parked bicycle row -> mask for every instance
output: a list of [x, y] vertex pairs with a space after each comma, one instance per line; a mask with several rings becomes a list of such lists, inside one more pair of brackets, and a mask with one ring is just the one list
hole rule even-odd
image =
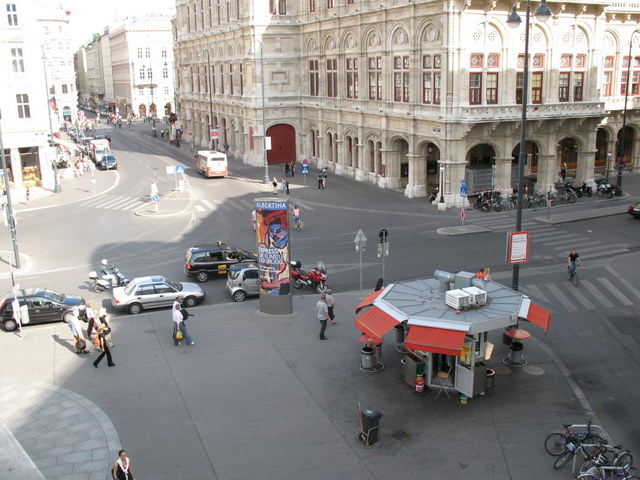
[[[596, 186], [595, 189], [584, 182], [580, 187], [575, 187], [569, 182], [557, 186], [555, 191], [528, 193], [528, 187], [525, 187], [525, 191], [523, 195], [522, 204], [523, 208], [531, 208], [536, 209], [539, 207], [544, 208], [561, 204], [572, 204], [576, 202], [578, 198], [585, 196], [600, 195], [610, 199], [612, 198], [616, 187], [605, 179], [595, 179]], [[487, 212], [492, 210], [497, 212], [514, 209], [517, 205], [517, 190], [510, 193], [500, 190], [489, 190], [480, 192], [477, 196], [475, 200], [471, 202], [474, 208], [480, 210]]]
[[622, 445], [611, 446], [602, 436], [602, 428], [597, 425], [593, 425], [590, 420], [587, 424], [563, 424], [563, 430], [554, 432], [547, 436], [544, 443], [545, 450], [551, 455], [557, 457], [553, 465], [556, 470], [567, 464], [572, 464], [572, 471], [575, 480], [630, 480], [639, 478], [631, 474], [633, 461], [633, 457], [628, 449], [624, 449]]

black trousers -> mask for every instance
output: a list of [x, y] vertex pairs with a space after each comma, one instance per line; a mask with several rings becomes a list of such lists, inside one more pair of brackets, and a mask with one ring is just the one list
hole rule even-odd
[[319, 320], [321, 327], [319, 336], [321, 339], [324, 338], [325, 335], [325, 331], [327, 327], [327, 320]]
[[105, 340], [104, 350], [93, 363], [94, 363], [95, 366], [99, 366], [98, 365], [104, 357], [106, 354], [108, 365], [108, 366], [112, 366], [114, 365], [109, 347], [108, 346]]

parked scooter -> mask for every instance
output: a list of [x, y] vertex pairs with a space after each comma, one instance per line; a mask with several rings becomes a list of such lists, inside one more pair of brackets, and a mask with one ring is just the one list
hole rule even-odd
[[581, 186], [575, 189], [574, 190], [579, 199], [580, 198], [584, 195], [591, 196], [593, 195], [593, 190], [591, 186], [587, 185], [587, 183], [583, 182]]
[[595, 182], [597, 186], [595, 194], [601, 194], [605, 196], [610, 199], [613, 197], [614, 193], [615, 186], [611, 184], [605, 179], [596, 179]]
[[291, 275], [294, 288], [300, 289], [305, 285], [313, 289], [320, 294], [326, 293], [328, 286], [326, 282], [327, 274], [326, 268], [322, 261], [318, 261], [316, 268], [309, 269], [308, 271], [302, 270], [300, 261], [291, 261]]

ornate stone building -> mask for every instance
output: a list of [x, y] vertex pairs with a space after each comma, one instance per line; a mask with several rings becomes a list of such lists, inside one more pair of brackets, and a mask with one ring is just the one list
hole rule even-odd
[[[196, 144], [208, 145], [210, 128], [218, 129], [219, 144], [227, 145], [230, 154], [251, 164], [263, 165], [262, 136], [271, 137], [268, 164], [307, 159], [314, 165], [386, 188], [402, 189], [408, 197], [424, 196], [443, 181], [447, 205], [460, 205], [460, 181], [466, 179], [470, 189], [514, 187], [520, 135], [524, 57], [524, 21], [518, 29], [510, 29], [506, 22], [514, 4], [494, 1], [350, 0], [210, 0], [178, 0], [174, 25], [177, 113], [185, 133], [190, 133]], [[640, 17], [640, 9], [635, 2], [548, 2], [553, 16], [544, 24], [531, 17], [526, 179], [529, 189], [547, 190], [557, 182], [562, 164], [567, 163], [569, 177], [580, 183], [615, 167], [616, 158], [623, 158], [634, 171], [640, 171], [640, 147], [636, 111], [640, 81], [640, 32], [634, 36]], [[627, 79], [630, 73], [624, 152], [618, 152]], [[523, 21], [525, 4], [518, 5]]]

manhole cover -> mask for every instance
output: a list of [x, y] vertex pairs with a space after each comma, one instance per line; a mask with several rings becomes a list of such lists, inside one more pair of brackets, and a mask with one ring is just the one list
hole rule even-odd
[[584, 376], [580, 376], [582, 377], [577, 377], [577, 379], [578, 383], [586, 387], [591, 388], [597, 388], [600, 386], [600, 382], [596, 377]]
[[544, 373], [544, 369], [540, 367], [534, 366], [526, 366], [521, 370], [525, 373], [536, 376], [543, 375]]
[[577, 330], [576, 332], [579, 336], [584, 338], [588, 337], [592, 337], [594, 334], [592, 330]]
[[393, 438], [397, 440], [403, 440], [409, 438], [409, 434], [403, 430], [398, 430], [391, 435], [392, 437]]

